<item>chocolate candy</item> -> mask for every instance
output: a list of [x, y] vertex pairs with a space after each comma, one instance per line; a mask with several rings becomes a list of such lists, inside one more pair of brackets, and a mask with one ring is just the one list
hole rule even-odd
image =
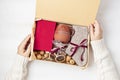
[[42, 56], [46, 53], [44, 51], [40, 51], [40, 53]]
[[49, 57], [49, 53], [45, 53], [44, 56], [44, 58], [48, 58]]
[[65, 56], [63, 55], [58, 55], [57, 57], [56, 55], [55, 61], [57, 62], [61, 62], [61, 63], [65, 61]]
[[74, 65], [75, 63], [75, 62], [72, 58], [70, 61], [70, 64]]
[[50, 60], [54, 61], [56, 56], [54, 55], [55, 53], [54, 54], [50, 54], [49, 57]]
[[37, 59], [42, 59], [42, 56], [39, 54], [37, 54]]
[[66, 62], [69, 62], [71, 59], [71, 57], [69, 56], [66, 57]]
[[76, 65], [75, 61], [73, 60], [71, 56], [67, 55], [64, 53], [58, 54], [56, 53], [52, 54], [48, 52], [42, 51], [34, 51], [34, 55], [35, 54], [37, 59], [41, 60], [45, 60], [57, 62], [71, 64], [72, 65]]
[[39, 53], [36, 51], [34, 51], [34, 54], [37, 55]]

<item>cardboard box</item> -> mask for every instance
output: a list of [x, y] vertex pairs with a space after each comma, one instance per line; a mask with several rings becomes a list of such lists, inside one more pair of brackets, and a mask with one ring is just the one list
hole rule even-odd
[[[37, 28], [35, 27], [37, 27], [35, 23], [33, 26], [31, 37], [31, 44], [32, 42], [31, 49], [32, 47], [30, 58], [32, 60], [39, 60], [50, 61], [60, 63], [62, 63], [74, 65], [81, 67], [81, 69], [83, 69], [87, 68], [89, 61], [89, 39], [90, 41], [89, 36], [89, 32], [88, 27], [80, 26], [73, 25], [72, 27], [73, 27], [75, 31], [76, 31], [74, 35], [72, 37], [69, 45], [66, 49], [65, 61], [56, 61], [56, 59], [51, 60], [51, 56], [50, 55], [53, 54], [53, 52], [52, 54], [50, 50], [50, 52], [42, 50], [37, 50], [35, 50], [34, 45], [36, 44], [34, 44], [36, 36], [35, 38], [35, 32]], [[70, 64], [70, 61], [67, 62], [67, 57], [71, 57], [72, 62]], [[44, 54], [47, 54], [45, 53], [49, 54], [49, 59], [48, 57], [47, 60], [45, 57], [44, 59]], [[75, 50], [76, 47], [78, 49], [76, 50], [75, 54], [77, 54], [79, 54], [74, 56], [72, 52], [74, 52]], [[84, 61], [82, 61], [82, 59], [79, 57], [83, 56], [81, 55], [84, 54]], [[74, 49], [71, 53], [71, 51], [72, 48], [74, 48]], [[77, 33], [81, 34], [79, 35], [77, 34], [76, 36], [75, 34]], [[79, 65], [80, 60], [81, 59], [81, 63]], [[73, 37], [75, 38], [73, 41]], [[66, 53], [70, 53], [69, 55]], [[56, 53], [54, 56], [55, 58]], [[41, 53], [41, 51], [42, 51], [42, 54]], [[39, 55], [39, 59], [38, 56], [38, 55]], [[39, 19], [38, 21], [40, 21]], [[39, 54], [41, 54], [40, 56]]]
[[99, 6], [100, 0], [37, 0], [36, 3], [36, 19], [40, 19], [40, 18], [53, 21], [72, 24], [78, 25], [87, 26], [91, 23], [93, 23], [96, 17], [97, 11]]
[[[35, 60], [37, 59], [35, 55], [35, 52], [33, 48], [34, 48], [34, 43], [35, 37], [34, 37], [36, 25], [36, 21], [41, 20], [41, 19], [53, 21], [61, 23], [65, 23], [73, 25], [82, 25], [82, 27], [84, 27], [88, 28], [87, 26], [95, 20], [98, 8], [100, 1], [101, 0], [37, 0], [36, 3], [36, 11], [35, 24], [34, 22], [31, 36], [32, 37], [31, 40], [32, 45], [31, 48], [32, 48], [30, 58], [31, 60]], [[88, 46], [87, 50], [88, 52], [86, 58], [87, 56], [87, 63], [85, 65], [81, 66], [82, 69], [86, 68], [88, 66], [89, 60], [89, 32], [88, 30], [87, 39], [88, 39], [87, 46]]]

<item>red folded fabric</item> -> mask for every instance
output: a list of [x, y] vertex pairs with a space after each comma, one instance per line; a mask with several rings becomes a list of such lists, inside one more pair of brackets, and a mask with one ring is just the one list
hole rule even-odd
[[34, 50], [40, 50], [51, 51], [52, 47], [52, 43], [54, 35], [56, 24], [56, 22], [49, 21], [45, 20], [38, 20], [40, 21], [36, 21], [36, 25], [35, 36], [34, 46]]

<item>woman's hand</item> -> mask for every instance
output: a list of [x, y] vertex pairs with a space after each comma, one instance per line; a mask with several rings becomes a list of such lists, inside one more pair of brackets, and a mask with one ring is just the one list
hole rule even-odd
[[102, 39], [103, 37], [103, 32], [102, 28], [101, 28], [99, 23], [97, 22], [99, 21], [95, 21], [94, 23], [90, 25], [90, 33], [91, 41], [98, 40]]
[[30, 43], [31, 35], [28, 35], [21, 43], [18, 47], [18, 54], [19, 54], [25, 57], [29, 57], [31, 50], [31, 44]]

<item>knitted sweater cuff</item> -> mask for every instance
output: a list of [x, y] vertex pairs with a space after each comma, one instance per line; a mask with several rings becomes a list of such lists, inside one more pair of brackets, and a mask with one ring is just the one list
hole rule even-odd
[[17, 58], [15, 62], [15, 63], [18, 67], [22, 65], [26, 66], [28, 64], [29, 60], [28, 58], [17, 54], [16, 58]]
[[91, 41], [91, 45], [94, 53], [94, 56], [95, 62], [98, 60], [102, 59], [107, 56], [109, 55], [107, 54], [109, 54], [107, 49], [104, 43], [103, 39], [99, 40]]

